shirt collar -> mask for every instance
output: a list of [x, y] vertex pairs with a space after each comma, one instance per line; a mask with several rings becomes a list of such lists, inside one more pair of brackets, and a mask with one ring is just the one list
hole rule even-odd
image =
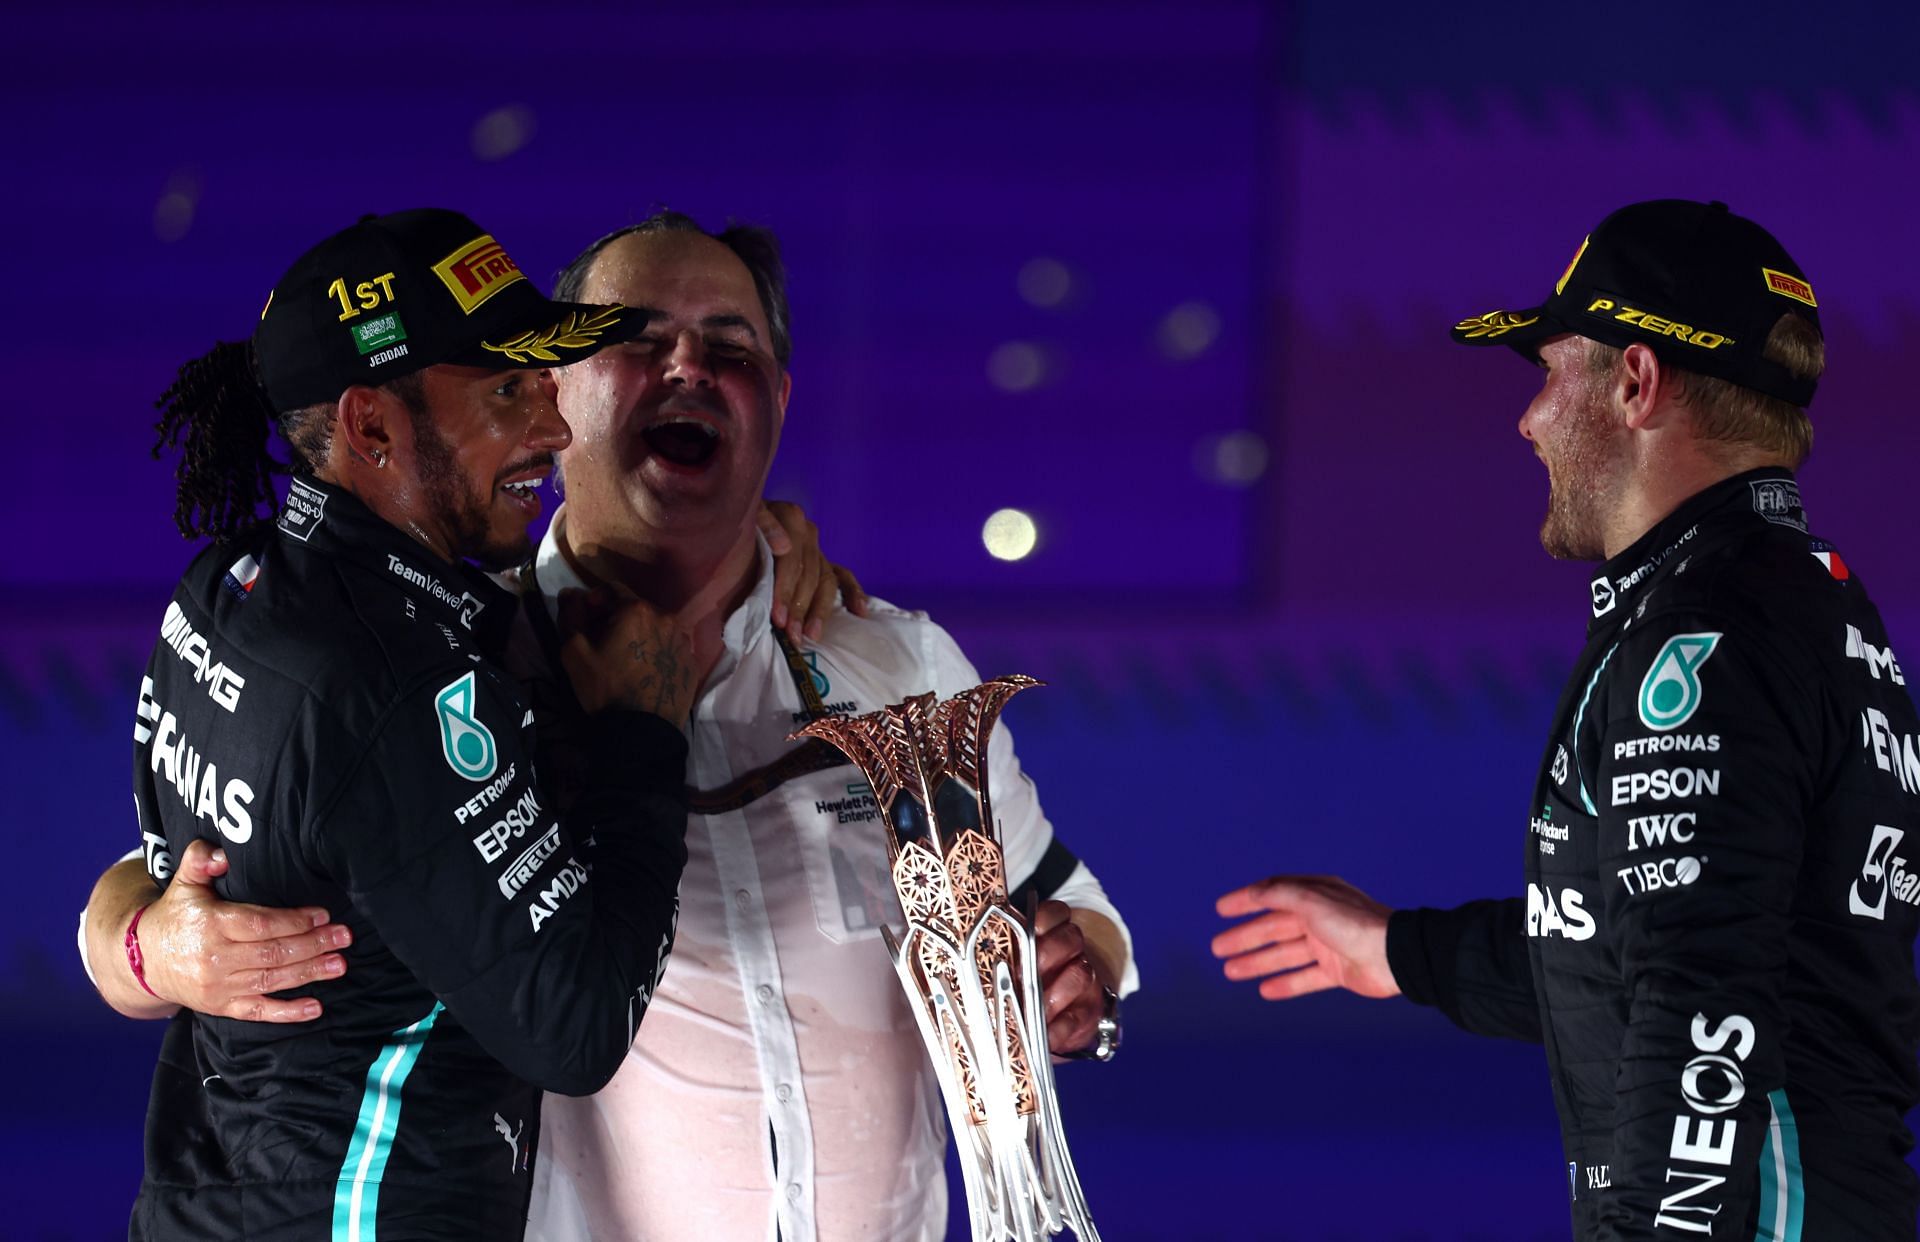
[[1703, 531], [1766, 523], [1789, 526], [1805, 534], [1807, 528], [1798, 490], [1792, 471], [1771, 466], [1736, 475], [1696, 493], [1624, 551], [1607, 561], [1590, 581], [1590, 634], [1616, 623], [1629, 612], [1626, 606], [1641, 592], [1673, 555], [1691, 546]]
[[446, 561], [377, 514], [350, 491], [310, 477], [293, 476], [276, 522], [279, 537], [374, 570], [440, 619], [454, 621], [477, 636], [485, 650], [497, 651], [509, 631], [513, 598], [478, 569]]
[[[711, 680], [719, 680], [727, 666], [766, 639], [770, 631], [773, 587], [773, 556], [763, 536], [756, 533], [757, 578], [750, 594], [727, 618], [723, 626], [722, 639], [726, 654]], [[556, 513], [536, 553], [534, 564], [535, 582], [552, 615], [558, 616], [554, 603], [564, 590], [587, 590], [591, 587], [560, 547], [559, 536], [566, 510], [564, 504]]]

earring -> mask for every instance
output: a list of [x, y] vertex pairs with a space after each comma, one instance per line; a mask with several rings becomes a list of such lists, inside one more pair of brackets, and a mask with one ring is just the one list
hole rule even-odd
[[376, 449], [371, 451], [371, 455], [372, 461], [376, 468], [384, 468], [387, 459], [386, 454], [383, 450]]

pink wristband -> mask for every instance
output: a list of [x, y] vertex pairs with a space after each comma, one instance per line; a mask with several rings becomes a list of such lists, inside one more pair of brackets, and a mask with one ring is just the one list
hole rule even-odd
[[133, 916], [124, 941], [128, 962], [133, 976], [143, 989], [150, 995], [160, 999], [147, 982], [144, 976], [144, 963], [143, 954], [137, 938], [137, 932], [140, 921], [147, 907], [143, 907]]

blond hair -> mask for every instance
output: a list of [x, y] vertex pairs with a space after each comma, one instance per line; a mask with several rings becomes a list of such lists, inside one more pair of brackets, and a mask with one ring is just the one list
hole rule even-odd
[[[1811, 455], [1813, 428], [1803, 408], [1730, 381], [1674, 367], [1675, 401], [1690, 410], [1696, 434], [1702, 439], [1746, 445], [1781, 457], [1796, 470]], [[1824, 338], [1808, 319], [1789, 311], [1776, 322], [1765, 343], [1763, 356], [1783, 367], [1796, 378], [1816, 380], [1825, 368]], [[1590, 339], [1586, 340], [1589, 371], [1610, 376], [1618, 365], [1623, 351]]]

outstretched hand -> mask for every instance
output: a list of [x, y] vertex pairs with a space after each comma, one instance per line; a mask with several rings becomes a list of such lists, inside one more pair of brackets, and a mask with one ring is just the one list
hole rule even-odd
[[206, 1014], [244, 1020], [280, 1023], [308, 1021], [322, 1014], [321, 1002], [311, 997], [277, 999], [270, 994], [343, 974], [347, 965], [339, 951], [352, 943], [348, 927], [331, 923], [328, 911], [320, 907], [278, 909], [226, 901], [215, 895], [211, 881], [227, 871], [227, 855], [203, 840], [196, 840], [180, 855], [167, 889], [143, 912], [137, 932], [147, 984], [160, 999]]
[[1400, 993], [1386, 958], [1386, 927], [1391, 910], [1340, 878], [1327, 876], [1276, 876], [1225, 894], [1215, 905], [1223, 917], [1255, 916], [1213, 937], [1212, 950], [1230, 981], [1259, 979], [1259, 993], [1268, 1000], [1282, 1000], [1337, 987], [1371, 998], [1391, 997]]

